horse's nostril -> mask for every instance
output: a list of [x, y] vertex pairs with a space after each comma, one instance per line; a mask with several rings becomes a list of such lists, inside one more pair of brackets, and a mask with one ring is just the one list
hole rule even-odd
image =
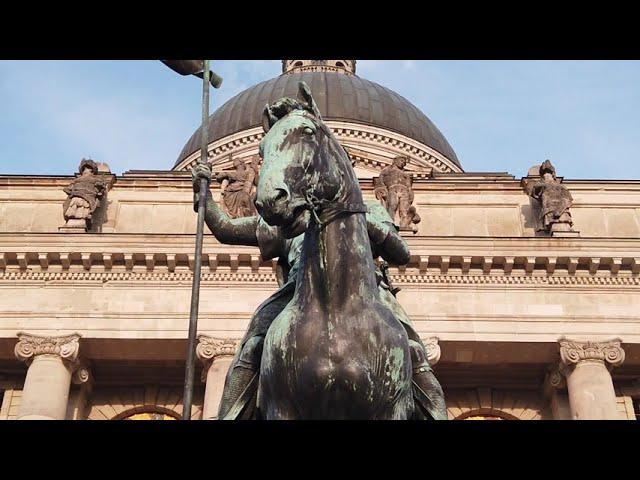
[[257, 200], [256, 199], [255, 204], [256, 208], [259, 210], [261, 210], [263, 207], [263, 203], [261, 201]]
[[276, 195], [274, 199], [275, 201], [284, 200], [288, 198], [288, 193], [285, 189], [279, 188], [277, 188], [276, 191]]

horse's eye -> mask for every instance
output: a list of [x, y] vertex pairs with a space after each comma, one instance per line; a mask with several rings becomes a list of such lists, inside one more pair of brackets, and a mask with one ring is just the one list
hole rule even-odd
[[304, 134], [309, 135], [313, 135], [315, 133], [313, 129], [309, 127], [305, 127], [303, 130]]

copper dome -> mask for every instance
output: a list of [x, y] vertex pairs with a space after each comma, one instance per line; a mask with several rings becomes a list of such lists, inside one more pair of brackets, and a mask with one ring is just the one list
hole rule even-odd
[[[417, 108], [406, 99], [389, 89], [355, 75], [348, 75], [332, 72], [302, 72], [282, 75], [251, 87], [230, 99], [210, 116], [209, 131], [209, 142], [213, 142], [232, 134], [260, 126], [264, 106], [284, 96], [296, 97], [298, 82], [302, 80], [309, 85], [324, 119], [343, 121], [375, 126], [399, 133], [424, 144], [435, 150], [460, 167], [459, 160], [447, 140], [433, 123]], [[184, 146], [176, 162], [176, 166], [186, 158], [200, 148], [200, 129], [198, 129]]]

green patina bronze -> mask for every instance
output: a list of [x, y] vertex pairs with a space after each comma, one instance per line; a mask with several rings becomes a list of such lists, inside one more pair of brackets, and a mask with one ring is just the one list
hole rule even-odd
[[[219, 414], [220, 418], [313, 419], [391, 419], [426, 418], [447, 419], [442, 390], [427, 362], [426, 350], [397, 300], [384, 270], [376, 269], [373, 259], [379, 256], [392, 263], [403, 264], [409, 261], [409, 250], [385, 209], [378, 202], [365, 204], [348, 156], [324, 124], [307, 86], [301, 83], [299, 100], [286, 98], [265, 109], [264, 127], [267, 133], [261, 145], [262, 165], [256, 203], [261, 216], [231, 219], [207, 196], [206, 222], [218, 240], [225, 243], [259, 246], [264, 259], [278, 257], [283, 279], [281, 287], [257, 309], [228, 374]], [[198, 166], [194, 171], [194, 187], [197, 194], [200, 177], [210, 179], [208, 166]]]

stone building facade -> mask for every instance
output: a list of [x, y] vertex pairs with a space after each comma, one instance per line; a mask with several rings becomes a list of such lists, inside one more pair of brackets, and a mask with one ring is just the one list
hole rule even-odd
[[[232, 173], [238, 169], [238, 160], [259, 173], [258, 143], [263, 135], [260, 121], [263, 105], [285, 95], [294, 97], [299, 79], [308, 82], [325, 120], [352, 157], [365, 198], [401, 204], [407, 227], [401, 231], [412, 251], [409, 264], [389, 268], [401, 302], [427, 345], [434, 369], [443, 386], [450, 419], [636, 419], [640, 407], [640, 180], [574, 180], [561, 178], [562, 159], [555, 159], [553, 175], [543, 176], [541, 164], [520, 175], [466, 172], [446, 139], [424, 114], [396, 93], [356, 75], [356, 61], [285, 60], [282, 75], [240, 93], [212, 114], [209, 149], [214, 171]], [[79, 176], [0, 175], [0, 419], [75, 419], [180, 418], [193, 262], [195, 222], [190, 170], [199, 155], [199, 131], [186, 144], [172, 169], [111, 174], [105, 164], [97, 164], [97, 177], [105, 187], [86, 227], [66, 229], [63, 206], [69, 199], [68, 186]], [[219, 244], [207, 231], [204, 246], [197, 356], [200, 360], [192, 419], [215, 419], [226, 371], [254, 309], [277, 287], [276, 262], [262, 260], [257, 248]], [[252, 193], [251, 182], [244, 174], [211, 184], [214, 198], [223, 202], [223, 191]], [[548, 211], [559, 203], [543, 192], [564, 192], [564, 210], [555, 216]], [[405, 158], [395, 178], [386, 174], [399, 156]]]

